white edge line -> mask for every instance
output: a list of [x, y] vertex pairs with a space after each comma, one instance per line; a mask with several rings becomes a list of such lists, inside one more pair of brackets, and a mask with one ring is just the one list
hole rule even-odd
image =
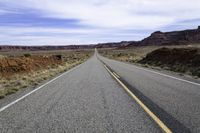
[[[199, 86], [200, 86], [200, 83], [198, 83], [186, 80], [178, 78], [165, 74], [161, 73], [151, 70], [146, 69], [141, 67], [139, 67], [133, 64], [128, 64], [131, 65], [136, 68], [142, 70], [143, 70], [156, 74], [166, 77], [178, 80], [184, 82]], [[116, 61], [118, 60], [112, 60], [114, 61], [122, 63], [123, 63], [125, 62]], [[113, 59], [108, 59], [110, 60], [111, 60]], [[129, 63], [124, 63], [127, 64]], [[102, 57], [104, 58], [106, 57]], [[107, 59], [109, 58], [106, 58]]]
[[167, 77], [181, 81], [189, 83], [195, 85], [200, 86], [200, 84], [198, 83], [193, 82], [186, 80], [178, 78], [165, 74], [161, 73], [151, 70], [146, 69], [141, 67], [136, 67], [138, 66], [133, 65], [135, 68], [147, 71], [153, 73], [163, 76]]
[[30, 92], [21, 97], [10, 103], [0, 108], [0, 112], [1, 112], [13, 105], [18, 102], [22, 100], [33, 93], [39, 90], [48, 84], [52, 82], [66, 74], [69, 73], [74, 70], [81, 66], [83, 63], [73, 68], [58, 76], [53, 79], [42, 85]]

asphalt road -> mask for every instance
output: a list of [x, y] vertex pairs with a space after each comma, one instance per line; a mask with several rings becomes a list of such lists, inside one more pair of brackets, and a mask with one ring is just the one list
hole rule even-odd
[[174, 132], [178, 132], [180, 133], [187, 132], [191, 132], [200, 133], [200, 85], [199, 81], [186, 81], [181, 77], [172, 75], [168, 76], [159, 71], [159, 73], [133, 65], [112, 60], [102, 57], [98, 55], [99, 58], [109, 67], [120, 76], [121, 80], [128, 86], [130, 90], [140, 98], [148, 107], [152, 111]]
[[[86, 62], [72, 71], [66, 73], [49, 83], [37, 89], [33, 93], [29, 94], [22, 98], [18, 97], [16, 102], [5, 107], [4, 103], [0, 105], [0, 133], [29, 133], [33, 132], [42, 133], [51, 133], [78, 132], [82, 133], [87, 132], [87, 133], [94, 132], [136, 132], [145, 132], [150, 133], [161, 132], [160, 128], [147, 114], [122, 88], [111, 76], [106, 70], [95, 55]], [[154, 82], [152, 80], [144, 82], [142, 81], [144, 72], [142, 72], [142, 79], [136, 84], [138, 76], [131, 74], [133, 79], [135, 77], [134, 85], [140, 88], [149, 88], [151, 89], [145, 91], [151, 93], [150, 97], [161, 103], [164, 107], [173, 103], [175, 107], [182, 107], [182, 105], [177, 105], [170, 99], [173, 98], [180, 103], [182, 99], [181, 97], [179, 101], [179, 95], [177, 97], [169, 95], [172, 93], [179, 94], [171, 88], [169, 93], [167, 90], [159, 92], [158, 91], [169, 87], [164, 83], [164, 88], [161, 88], [162, 83], [154, 83], [156, 91], [152, 89], [150, 84], [146, 82]], [[195, 94], [187, 88], [182, 88], [184, 89], [181, 93], [189, 90], [188, 94], [194, 98], [186, 99], [186, 101], [195, 99], [196, 101], [188, 102], [192, 105], [186, 105], [186, 111], [190, 114], [199, 112], [198, 99], [199, 101], [199, 94], [197, 88]], [[188, 111], [188, 106], [195, 110]], [[108, 61], [112, 66], [112, 61]], [[199, 122], [197, 117], [194, 119]], [[185, 111], [180, 109], [180, 115], [182, 111]], [[141, 87], [142, 83], [145, 87]], [[127, 70], [123, 72], [126, 74]], [[163, 82], [164, 78], [160, 81]], [[187, 116], [183, 116], [185, 119]], [[156, 96], [158, 94], [161, 96]], [[165, 108], [170, 108], [170, 106]]]

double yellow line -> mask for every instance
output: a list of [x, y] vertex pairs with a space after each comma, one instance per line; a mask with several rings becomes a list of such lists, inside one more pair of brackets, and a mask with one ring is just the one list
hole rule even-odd
[[172, 133], [172, 132], [159, 118], [145, 105], [136, 95], [131, 92], [128, 88], [119, 78], [120, 78], [119, 75], [114, 72], [112, 72], [104, 63], [104, 66], [106, 69], [114, 78], [125, 90], [135, 101], [139, 104], [150, 117], [154, 120], [165, 133]]

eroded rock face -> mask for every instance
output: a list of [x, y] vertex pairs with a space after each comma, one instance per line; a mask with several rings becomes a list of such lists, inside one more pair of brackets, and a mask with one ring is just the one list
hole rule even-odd
[[178, 45], [176, 44], [180, 45], [194, 43], [200, 43], [200, 27], [199, 25], [198, 29], [190, 30], [179, 31], [169, 32], [162, 32], [158, 31], [151, 34], [152, 35], [144, 39], [139, 43], [142, 45]]

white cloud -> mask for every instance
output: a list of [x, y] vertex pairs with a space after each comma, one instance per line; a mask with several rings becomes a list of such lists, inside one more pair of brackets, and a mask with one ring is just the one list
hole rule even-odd
[[[19, 42], [23, 42], [23, 40], [31, 40], [30, 42], [37, 39], [38, 42], [53, 41], [57, 41], [71, 43], [85, 43], [105, 41], [118, 41], [127, 39], [128, 40], [136, 40], [140, 39], [148, 34], [146, 33], [138, 34], [134, 32], [130, 33], [126, 33], [126, 30], [130, 29], [137, 30], [158, 30], [164, 27], [176, 24], [184, 20], [189, 20], [196, 19], [200, 18], [200, 0], [0, 0], [0, 3], [6, 4], [11, 7], [22, 9], [35, 10], [39, 11], [41, 16], [48, 17], [64, 19], [77, 19], [81, 25], [85, 25], [90, 26], [95, 28], [81, 29], [83, 28], [75, 29], [70, 29], [35, 27], [0, 27], [0, 33], [4, 33], [8, 38], [14, 36], [15, 36], [13, 40], [22, 40]], [[66, 38], [60, 37], [51, 37], [48, 33], [56, 34], [61, 34], [66, 35]], [[40, 36], [29, 36], [30, 34], [39, 32], [43, 35]], [[0, 10], [0, 14], [5, 13], [5, 10]], [[67, 33], [68, 34], [73, 34], [74, 36], [67, 37]], [[0, 37], [1, 41], [3, 39], [6, 41], [4, 37]], [[26, 35], [24, 39], [22, 34]], [[191, 22], [189, 27], [194, 23]]]
[[187, 19], [191, 19], [198, 18], [200, 13], [200, 1], [198, 0], [182, 1], [184, 0], [169, 0], [165, 1], [163, 0], [110, 0], [104, 1], [106, 0], [40, 0], [38, 1], [34, 0], [7, 0], [10, 4], [14, 4], [25, 7], [29, 8], [33, 8], [42, 11], [43, 15], [51, 17], [62, 18], [69, 18], [80, 19], [81, 23], [94, 26], [105, 27], [121, 27], [119, 28], [128, 27], [138, 27], [147, 29], [152, 29], [158, 27], [165, 26], [180, 20]]
[[84, 44], [93, 43], [91, 44], [102, 42], [109, 42], [125, 40], [132, 40], [133, 36], [135, 39], [139, 39], [138, 37], [145, 36], [138, 33], [133, 33], [125, 31], [127, 30], [122, 31], [111, 29], [97, 29], [99, 28], [93, 29], [87, 29], [77, 28], [75, 29], [65, 28], [59, 29], [61, 28], [54, 28], [34, 27], [17, 27], [11, 26], [13, 27], [5, 26], [0, 26], [0, 33], [4, 33], [0, 35], [0, 44], [13, 45], [61, 45], [80, 44]]

